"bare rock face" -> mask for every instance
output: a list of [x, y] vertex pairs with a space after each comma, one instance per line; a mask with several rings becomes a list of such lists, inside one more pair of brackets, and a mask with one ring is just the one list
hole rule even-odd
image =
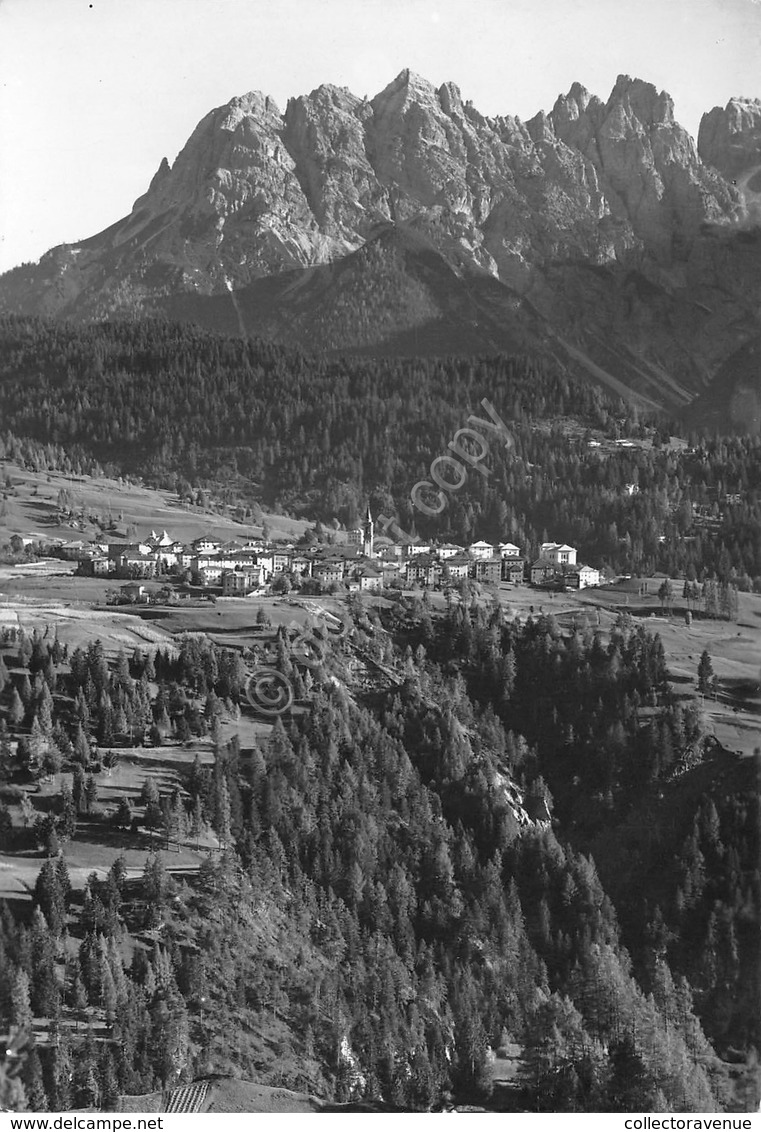
[[[253, 91], [213, 111], [201, 121], [171, 167], [165, 160], [129, 217], [81, 245], [47, 254], [34, 278], [12, 288], [28, 300], [34, 292], [39, 309], [89, 314], [150, 306], [152, 298], [178, 289], [193, 293], [220, 293], [286, 270], [328, 262], [356, 250], [378, 226], [390, 220], [417, 228], [459, 269], [483, 270], [525, 293], [542, 285], [541, 270], [546, 261], [571, 256], [602, 265], [639, 250], [665, 266], [685, 256], [701, 223], [729, 216], [736, 200], [722, 178], [702, 163], [690, 138], [674, 120], [671, 99], [648, 84], [621, 76], [606, 104], [576, 83], [549, 114], [541, 113], [526, 124], [513, 117], [489, 119], [478, 113], [451, 82], [438, 89], [407, 69], [370, 101], [329, 85], [290, 101], [284, 115], [268, 96]], [[8, 287], [0, 284], [6, 307], [15, 305]]]
[[282, 140], [293, 161], [296, 174], [319, 229], [347, 250], [358, 248], [375, 224], [389, 219], [388, 193], [379, 182], [367, 155], [365, 133], [367, 123], [372, 117], [372, 109], [368, 103], [357, 98], [347, 90], [329, 86], [321, 86], [308, 97], [300, 97], [289, 101], [283, 122]]
[[207, 115], [198, 125], [171, 168], [164, 162], [145, 195], [136, 201], [131, 216], [116, 231], [112, 245], [118, 248], [129, 242], [156, 249], [152, 254], [182, 270], [184, 286], [206, 292], [308, 261], [310, 247], [321, 244], [321, 231], [302, 189], [293, 160], [281, 139], [282, 116], [275, 102], [258, 92], [252, 92]]
[[731, 181], [738, 195], [737, 221], [744, 227], [758, 229], [761, 225], [761, 99], [732, 98], [724, 110], [717, 106], [702, 118], [699, 131], [698, 146], [702, 158]]
[[661, 262], [669, 264], [687, 253], [702, 222], [722, 219], [731, 212], [735, 198], [722, 179], [702, 164], [691, 138], [674, 119], [672, 99], [649, 84], [620, 75], [606, 105], [575, 84], [567, 96], [558, 100], [551, 116], [557, 135], [568, 144], [580, 149], [595, 166], [614, 215], [627, 220], [645, 248]]
[[[718, 365], [750, 335], [757, 334], [761, 299], [753, 244], [734, 238], [761, 220], [761, 101], [739, 98], [703, 117], [698, 147], [675, 119], [671, 97], [645, 82], [620, 75], [606, 103], [576, 82], [552, 107], [526, 122], [511, 116], [485, 118], [451, 82], [437, 88], [407, 69], [370, 101], [329, 84], [288, 102], [284, 114], [268, 96], [254, 91], [212, 111], [201, 121], [172, 165], [165, 160], [128, 217], [80, 244], [53, 249], [35, 266], [20, 267], [0, 278], [0, 310], [91, 318], [166, 310], [218, 310], [234, 296], [236, 327], [246, 302], [259, 334], [273, 327], [309, 327], [304, 344], [329, 341], [331, 349], [350, 349], [393, 338], [413, 331], [446, 307], [440, 323], [456, 329], [471, 350], [509, 340], [578, 356], [581, 347], [624, 378], [670, 389], [672, 406], [706, 384]], [[393, 268], [374, 242], [390, 225], [405, 233]], [[292, 273], [342, 261], [347, 271], [297, 281]], [[353, 309], [358, 285], [362, 294], [361, 318]], [[478, 303], [468, 279], [481, 280]]]
[[698, 151], [702, 160], [717, 170], [727, 179], [735, 180], [751, 169], [761, 164], [761, 99], [732, 98], [725, 108], [715, 107], [701, 118], [698, 136]]

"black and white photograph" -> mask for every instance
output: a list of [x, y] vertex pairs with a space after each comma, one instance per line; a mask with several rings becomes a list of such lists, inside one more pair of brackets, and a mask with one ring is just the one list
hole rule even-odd
[[520, 1132], [587, 1113], [593, 1130], [761, 1129], [761, 95], [761, 0], [0, 0], [0, 1111], [3, 1129], [167, 1130], [286, 1115], [502, 1115]]

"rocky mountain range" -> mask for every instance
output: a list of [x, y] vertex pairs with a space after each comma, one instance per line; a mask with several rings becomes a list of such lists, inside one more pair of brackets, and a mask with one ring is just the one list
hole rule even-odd
[[213, 111], [201, 121], [171, 167], [165, 159], [129, 216], [88, 240], [50, 250], [37, 265], [26, 265], [0, 276], [0, 310], [76, 318], [163, 313], [234, 333], [253, 333], [317, 350], [382, 354], [522, 352], [541, 354], [650, 405], [743, 428], [761, 428], [757, 342], [761, 341], [761, 100], [735, 99], [703, 116], [697, 144], [675, 120], [671, 98], [645, 82], [621, 75], [606, 103], [577, 84], [527, 123], [511, 116], [486, 118], [449, 82], [438, 89], [407, 69], [371, 100], [329, 84], [288, 102], [284, 113], [263, 93], [248, 93]]

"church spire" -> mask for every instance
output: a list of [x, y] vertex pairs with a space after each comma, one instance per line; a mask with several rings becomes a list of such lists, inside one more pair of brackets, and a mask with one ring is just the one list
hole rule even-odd
[[368, 503], [365, 520], [363, 526], [363, 552], [366, 557], [373, 557], [374, 553], [374, 524], [370, 509], [369, 501]]

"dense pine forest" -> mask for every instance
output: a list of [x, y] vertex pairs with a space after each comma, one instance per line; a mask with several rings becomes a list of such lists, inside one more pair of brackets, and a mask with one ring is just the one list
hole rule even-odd
[[[32, 902], [0, 907], [0, 1027], [34, 1035], [21, 1072], [29, 1109], [114, 1108], [120, 1095], [146, 1093], [214, 1074], [229, 1074], [347, 1102], [421, 1111], [457, 1102], [519, 1111], [735, 1111], [757, 1106], [761, 1012], [759, 757], [737, 758], [715, 743], [698, 701], [673, 691], [662, 643], [624, 612], [605, 634], [591, 611], [564, 625], [541, 612], [521, 621], [466, 584], [434, 615], [427, 600], [392, 592], [378, 614], [350, 597], [352, 629], [313, 668], [299, 662], [286, 630], [263, 626], [255, 648], [222, 648], [201, 635], [179, 637], [176, 649], [107, 655], [99, 642], [70, 650], [51, 634], [6, 630], [0, 639], [0, 847], [6, 854], [40, 855]], [[761, 591], [761, 439], [679, 435], [677, 423], [650, 418], [532, 358], [331, 361], [159, 321], [72, 325], [6, 317], [0, 321], [0, 455], [35, 469], [131, 476], [175, 491], [181, 500], [267, 508], [331, 525], [355, 525], [367, 504], [419, 536], [456, 541], [511, 539], [531, 557], [548, 538], [571, 541], [585, 561], [622, 573], [679, 575], [688, 603], [702, 593], [707, 616], [722, 614], [736, 589]], [[483, 474], [473, 471], [434, 518], [412, 508], [410, 492], [486, 398], [512, 434], [510, 449], [489, 439]], [[183, 763], [171, 788], [147, 777], [138, 798], [110, 807], [99, 794], [123, 747], [182, 749], [210, 741], [214, 762]], [[220, 722], [250, 715], [245, 680], [261, 662], [276, 666], [295, 691], [294, 706], [260, 742], [223, 741]], [[79, 838], [145, 852], [143, 876], [128, 876], [123, 856], [82, 888], [70, 882], [66, 847]], [[192, 844], [207, 851], [200, 870], [178, 879], [166, 870], [169, 849]], [[514, 1067], [509, 1085], [493, 1086], [494, 1055]], [[662, 605], [678, 590], [663, 582]]]
[[[761, 590], [761, 440], [757, 437], [687, 437], [688, 447], [670, 442], [679, 425], [643, 418], [599, 388], [578, 382], [532, 358], [512, 358], [328, 361], [297, 354], [267, 343], [220, 337], [190, 327], [156, 321], [71, 325], [19, 318], [0, 320], [0, 452], [35, 466], [138, 475], [191, 501], [207, 488], [224, 503], [245, 501], [297, 516], [355, 525], [369, 497], [374, 513], [396, 518], [406, 532], [467, 544], [478, 538], [511, 539], [533, 556], [546, 538], [570, 540], [592, 564], [645, 575], [657, 570]], [[490, 400], [515, 439], [509, 451], [494, 443], [483, 462], [490, 474], [471, 473], [440, 515], [430, 519], [412, 507], [409, 493], [472, 413], [483, 416], [482, 399]]]
[[[0, 1023], [40, 1032], [22, 1070], [28, 1104], [32, 1109], [113, 1108], [119, 1095], [145, 1093], [214, 1073], [231, 1073], [336, 1099], [424, 1111], [451, 1100], [530, 1111], [698, 1112], [752, 1109], [758, 1102], [754, 1069], [759, 1043], [759, 759], [739, 759], [715, 747], [698, 707], [681, 703], [670, 687], [661, 642], [624, 616], [605, 638], [590, 622], [563, 633], [550, 615], [509, 620], [498, 604], [458, 602], [434, 618], [424, 600], [400, 597], [382, 619], [352, 598], [352, 630], [307, 671], [290, 651], [284, 627], [250, 652], [219, 648], [198, 635], [181, 638], [176, 651], [121, 653], [109, 664], [99, 643], [69, 651], [50, 635], [5, 631], [0, 666], [2, 834], [6, 853], [39, 845], [43, 856], [32, 905], [0, 909]], [[98, 777], [136, 729], [158, 747], [212, 735], [215, 761], [194, 764], [169, 794], [146, 782], [138, 805], [106, 813], [98, 798]], [[173, 880], [159, 854], [147, 852], [143, 877], [127, 880], [122, 859], [74, 895], [66, 866], [66, 843], [96, 829], [117, 831], [127, 846], [209, 838], [209, 854], [197, 875]], [[252, 749], [219, 738], [219, 713], [248, 711], [242, 692], [248, 667], [266, 654], [294, 684], [297, 705]], [[490, 1051], [518, 1050], [518, 1073], [510, 1089], [494, 1093], [489, 1074]], [[37, 810], [22, 786], [51, 774], [61, 785], [51, 809]], [[10, 818], [27, 797], [23, 822]]]

